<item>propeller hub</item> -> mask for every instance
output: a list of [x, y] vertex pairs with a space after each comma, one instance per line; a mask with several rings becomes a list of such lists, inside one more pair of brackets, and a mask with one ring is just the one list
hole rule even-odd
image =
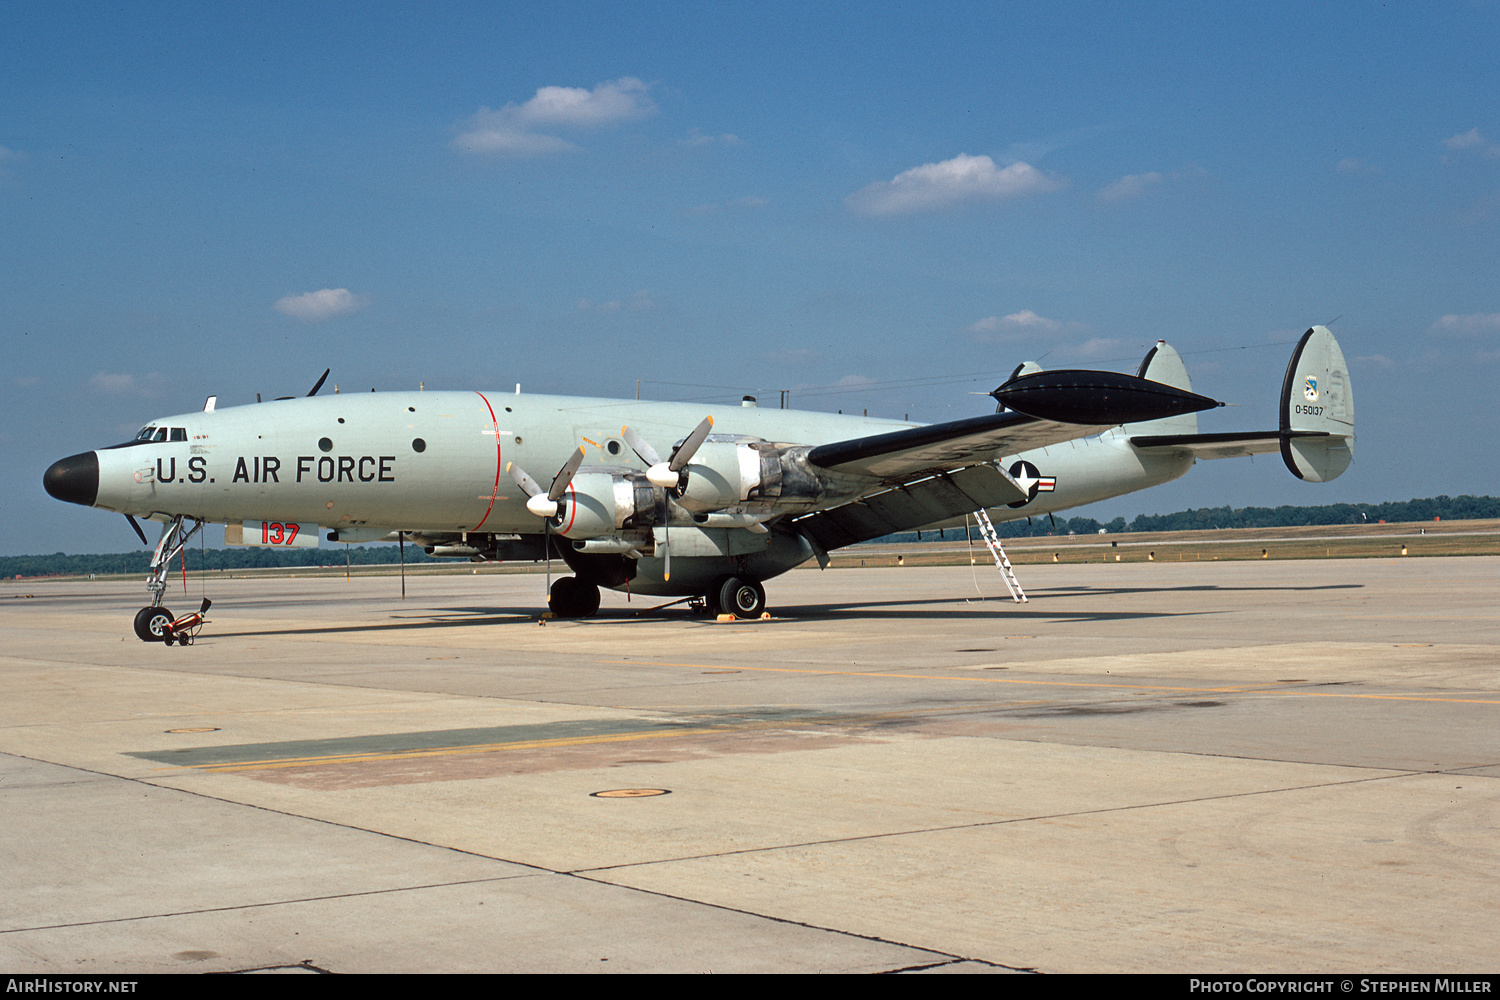
[[539, 517], [546, 518], [555, 517], [558, 513], [559, 505], [558, 501], [551, 500], [545, 493], [538, 493], [527, 500], [526, 506], [529, 511]]
[[647, 480], [653, 485], [665, 489], [671, 489], [676, 487], [680, 480], [680, 473], [670, 468], [669, 464], [664, 462], [653, 465], [646, 473]]

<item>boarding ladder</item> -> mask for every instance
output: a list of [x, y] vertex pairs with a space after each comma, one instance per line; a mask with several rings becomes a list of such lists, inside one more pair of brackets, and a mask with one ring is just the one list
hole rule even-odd
[[985, 510], [981, 508], [976, 514], [981, 533], [1008, 588], [1014, 601], [1018, 603], [1029, 602], [1015, 575], [1012, 566], [1005, 553], [998, 536]]

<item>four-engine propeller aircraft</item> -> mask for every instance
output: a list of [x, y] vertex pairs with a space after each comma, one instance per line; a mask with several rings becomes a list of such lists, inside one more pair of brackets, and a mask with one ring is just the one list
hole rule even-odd
[[700, 599], [707, 608], [757, 618], [766, 604], [763, 582], [837, 548], [896, 532], [933, 526], [986, 509], [997, 520], [1047, 513], [1164, 483], [1183, 475], [1196, 460], [1279, 451], [1293, 475], [1316, 482], [1336, 478], [1352, 460], [1353, 400], [1343, 353], [1326, 327], [1313, 327], [1297, 344], [1282, 387], [1279, 429], [1267, 432], [1199, 434], [1196, 413], [1222, 404], [1193, 392], [1179, 355], [1160, 341], [1134, 374], [1021, 367], [995, 391], [996, 413], [936, 424], [759, 408], [753, 402], [708, 416], [694, 404], [474, 392], [371, 393], [288, 399], [218, 410], [211, 396], [203, 411], [155, 420], [129, 442], [61, 459], [45, 471], [44, 487], [56, 499], [123, 513], [144, 541], [136, 516], [164, 522], [147, 585], [153, 600], [135, 616], [141, 639], [159, 640], [173, 615], [161, 606], [170, 561], [205, 523], [225, 523], [228, 543], [315, 546], [320, 528], [334, 541], [413, 540], [435, 555], [487, 560], [544, 560], [559, 555], [574, 574], [551, 582], [548, 606], [561, 618], [594, 614], [601, 587]]

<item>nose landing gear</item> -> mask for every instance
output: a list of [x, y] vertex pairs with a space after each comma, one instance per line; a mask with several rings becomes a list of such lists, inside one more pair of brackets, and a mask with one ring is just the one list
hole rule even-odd
[[173, 620], [173, 615], [167, 608], [159, 607], [144, 607], [137, 612], [134, 621], [134, 631], [142, 641], [151, 642], [164, 641], [166, 628]]
[[204, 522], [195, 518], [192, 528], [184, 528], [185, 516], [178, 515], [165, 525], [149, 566], [147, 588], [152, 596], [152, 604], [137, 611], [134, 621], [134, 632], [143, 642], [172, 641], [174, 618], [170, 611], [161, 606], [166, 587], [166, 578], [171, 562], [183, 549], [187, 541], [203, 527]]

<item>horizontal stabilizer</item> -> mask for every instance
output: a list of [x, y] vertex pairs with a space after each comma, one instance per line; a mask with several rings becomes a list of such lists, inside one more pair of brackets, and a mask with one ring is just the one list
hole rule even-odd
[[[1169, 435], [1133, 435], [1129, 440], [1139, 451], [1148, 453], [1187, 452], [1200, 459], [1245, 457], [1279, 451], [1283, 434], [1278, 431]], [[1291, 432], [1294, 437], [1328, 437], [1325, 432]]]
[[1311, 327], [1302, 337], [1292, 357], [1285, 376], [1280, 403], [1280, 428], [1276, 431], [1131, 435], [1129, 441], [1139, 451], [1147, 453], [1185, 452], [1201, 459], [1242, 457], [1279, 451], [1290, 471], [1299, 478], [1316, 483], [1331, 480], [1343, 472], [1352, 461], [1353, 417], [1352, 390], [1341, 348], [1326, 327]]

